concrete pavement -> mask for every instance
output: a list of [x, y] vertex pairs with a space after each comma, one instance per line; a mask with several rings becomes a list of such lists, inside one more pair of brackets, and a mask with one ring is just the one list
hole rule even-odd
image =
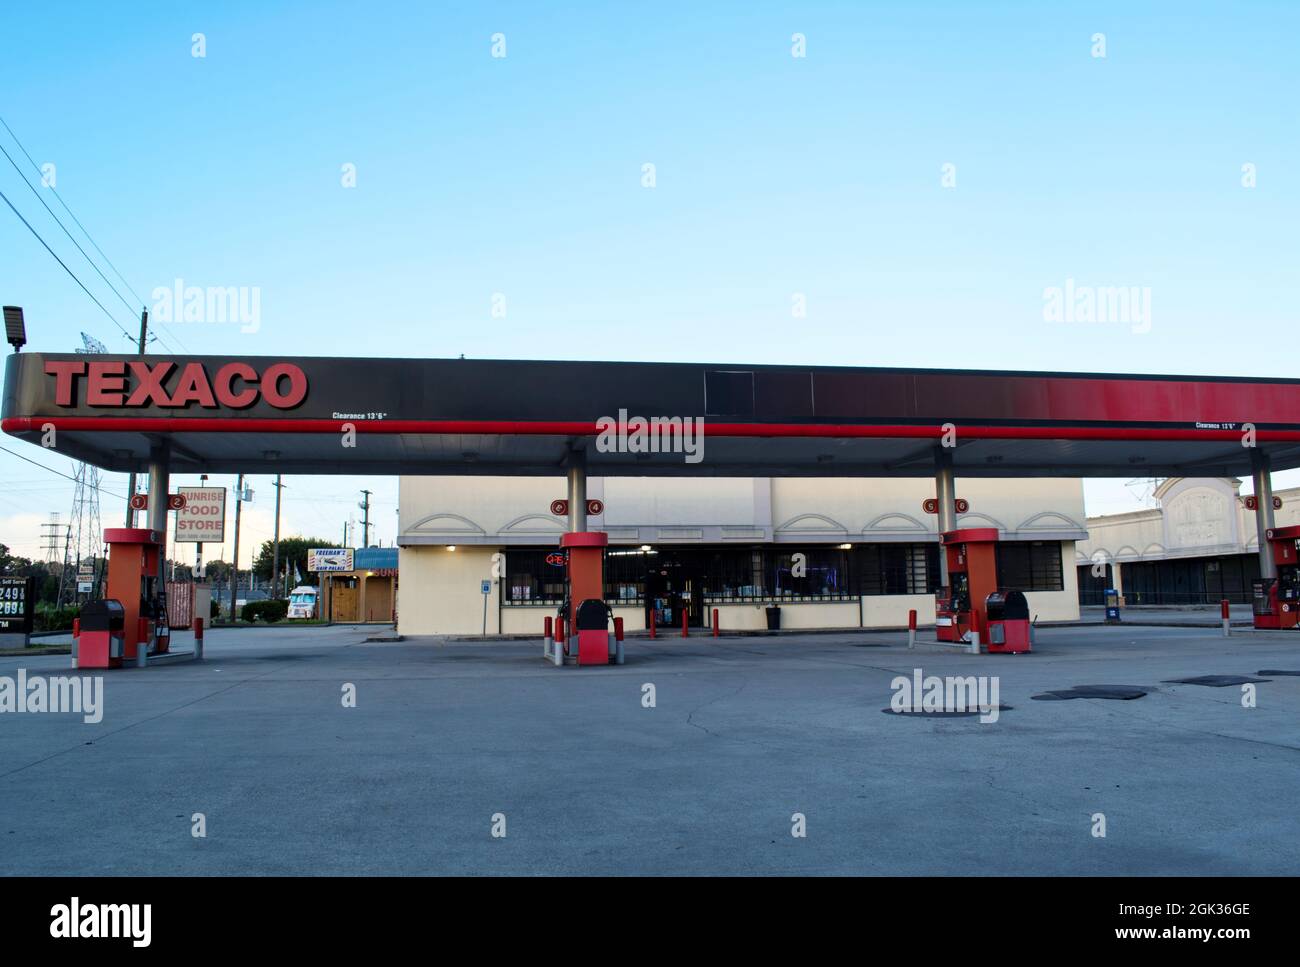
[[[1300, 668], [1300, 633], [1246, 633], [1227, 640], [1204, 629], [1075, 627], [1039, 629], [1033, 656], [976, 656], [909, 652], [900, 633], [636, 641], [623, 667], [557, 669], [541, 661], [540, 642], [364, 642], [374, 628], [317, 627], [261, 632], [209, 631], [206, 662], [105, 672], [105, 715], [97, 726], [70, 714], [0, 713], [0, 872], [11, 874], [880, 873], [1223, 875], [1294, 873], [1300, 866], [1300, 676], [1257, 685], [1257, 708], [1243, 708], [1241, 689], [1160, 684], [1174, 677]], [[997, 721], [886, 715], [892, 679], [920, 667], [926, 675], [997, 675], [1005, 711]], [[1042, 690], [1098, 683], [1155, 686], [1155, 692], [1136, 701], [1031, 701]], [[67, 657], [0, 658], [0, 676], [71, 672]], [[806, 817], [807, 837], [792, 837], [793, 814]], [[206, 838], [191, 836], [196, 813], [204, 814]], [[654, 685], [655, 708], [642, 707], [646, 684]], [[1106, 818], [1106, 838], [1092, 835], [1099, 812]], [[347, 684], [355, 686], [356, 708], [341, 702]], [[497, 814], [505, 818], [505, 838], [491, 835]]]

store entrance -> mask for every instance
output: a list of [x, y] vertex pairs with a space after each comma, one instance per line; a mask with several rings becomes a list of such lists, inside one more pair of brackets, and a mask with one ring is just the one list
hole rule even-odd
[[704, 574], [702, 564], [692, 554], [661, 550], [648, 568], [645, 580], [646, 594], [646, 620], [648, 625], [652, 609], [657, 627], [664, 630], [681, 627], [684, 613], [689, 627], [704, 627]]

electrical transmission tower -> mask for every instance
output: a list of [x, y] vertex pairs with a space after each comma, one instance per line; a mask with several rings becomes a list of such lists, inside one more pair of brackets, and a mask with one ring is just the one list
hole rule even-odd
[[45, 553], [45, 563], [56, 567], [62, 558], [63, 546], [65, 542], [64, 529], [65, 525], [61, 523], [59, 512], [52, 512], [48, 522], [41, 525], [42, 533], [41, 537], [43, 549]]
[[[98, 468], [85, 463], [76, 463], [74, 471], [75, 484], [69, 532], [71, 545], [70, 555], [76, 564], [77, 582], [82, 586], [88, 583], [92, 586], [89, 593], [79, 591], [73, 601], [96, 596], [100, 575], [98, 564], [103, 558], [102, 529], [99, 497], [102, 474]], [[104, 344], [83, 332], [82, 337], [83, 347], [76, 350], [79, 354], [103, 354], [109, 352]]]

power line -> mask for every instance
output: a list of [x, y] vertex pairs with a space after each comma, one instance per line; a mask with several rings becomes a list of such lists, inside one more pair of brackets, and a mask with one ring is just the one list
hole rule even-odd
[[[55, 188], [50, 189], [68, 214], [78, 226], [93, 246], [139, 303], [143, 305], [144, 301], [133, 289], [102, 250], [60, 196]], [[1, 115], [0, 122], [37, 172], [40, 173], [40, 168]]]
[[[128, 310], [134, 314], [135, 310], [121, 295], [113, 284], [106, 278], [102, 272], [40, 196], [39, 192], [28, 181], [7, 151], [0, 147], [0, 151], [4, 152], [6, 157], [15, 168], [23, 179], [52, 217], [86, 259], [119, 299], [127, 306]], [[99, 254], [126, 288], [130, 294], [134, 296], [140, 306], [144, 306], [145, 302], [127, 281], [80, 221], [60, 195], [55, 187], [49, 186], [50, 190], [68, 215], [74, 222]], [[39, 165], [35, 161], [4, 118], [0, 115], [0, 122], [36, 172], [43, 175]], [[149, 341], [160, 341], [174, 352], [178, 352], [177, 348], [170, 343], [161, 333], [157, 332], [151, 335]], [[188, 348], [178, 337], [174, 337], [182, 350], [189, 352]], [[133, 338], [127, 332], [128, 339]], [[9, 207], [13, 208], [11, 202]]]
[[[8, 453], [26, 462], [76, 483], [76, 478], [63, 473], [55, 469], [39, 463], [31, 459], [5, 447], [0, 447], [0, 451]], [[94, 486], [93, 489], [117, 498], [125, 500], [125, 495], [123, 495], [108, 491], [102, 487]]]
[[130, 334], [90, 291], [45, 241], [18, 210], [1, 190], [0, 197], [49, 253], [88, 296], [128, 339], [132, 338]]
[[71, 233], [43, 199], [38, 191], [27, 179], [18, 165], [1, 144], [0, 150], [29, 189], [78, 250], [99, 276], [130, 312], [135, 312], [134, 308], [118, 291], [76, 240]]

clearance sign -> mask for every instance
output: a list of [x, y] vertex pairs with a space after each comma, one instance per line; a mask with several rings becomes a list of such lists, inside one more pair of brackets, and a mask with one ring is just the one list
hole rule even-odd
[[184, 506], [176, 512], [176, 523], [174, 540], [178, 542], [219, 543], [224, 542], [225, 487], [179, 487], [178, 492], [184, 499]]

